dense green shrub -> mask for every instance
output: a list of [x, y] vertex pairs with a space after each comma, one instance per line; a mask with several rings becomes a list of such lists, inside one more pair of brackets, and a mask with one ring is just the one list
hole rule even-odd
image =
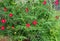
[[58, 20], [56, 20], [60, 17], [56, 16], [56, 18], [54, 12], [50, 7], [50, 5], [46, 2], [48, 1], [41, 0], [37, 0], [39, 1], [35, 2], [31, 0], [26, 2], [27, 3], [22, 4], [21, 2], [19, 3], [17, 2], [18, 0], [17, 1], [13, 0], [2, 0], [4, 1], [0, 2], [0, 35], [2, 35], [7, 36], [5, 35], [12, 37], [13, 40], [16, 41], [57, 41], [56, 35], [57, 37], [58, 33], [57, 31], [56, 33], [56, 30], [57, 24], [56, 24]]

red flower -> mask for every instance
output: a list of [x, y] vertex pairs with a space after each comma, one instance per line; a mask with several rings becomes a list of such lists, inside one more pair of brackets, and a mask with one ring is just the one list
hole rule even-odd
[[55, 5], [58, 5], [59, 3], [59, 1], [55, 1]]
[[59, 16], [56, 16], [56, 19], [59, 19]]
[[14, 15], [11, 13], [8, 15], [11, 17]]
[[55, 0], [57, 1], [59, 0]]
[[27, 8], [24, 10], [27, 12], [30, 10]]
[[14, 26], [12, 26], [12, 29], [14, 29]]
[[37, 23], [37, 21], [35, 20], [31, 23], [34, 25], [38, 24]]
[[5, 13], [7, 10], [7, 8], [5, 6], [4, 9]]
[[5, 27], [3, 26], [2, 25], [1, 30], [5, 30]]
[[44, 0], [43, 5], [46, 5], [47, 2], [45, 1]]
[[2, 23], [6, 23], [6, 19], [2, 19], [1, 21]]
[[30, 27], [30, 24], [28, 23], [27, 22], [26, 27]]

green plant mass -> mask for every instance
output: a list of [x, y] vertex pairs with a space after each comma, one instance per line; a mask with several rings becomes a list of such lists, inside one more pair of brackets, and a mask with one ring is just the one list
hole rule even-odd
[[54, 15], [55, 11], [51, 8], [50, 4], [48, 4], [47, 0], [43, 1], [45, 0], [37, 0], [36, 2], [33, 0], [29, 0], [24, 3], [20, 2], [17, 0], [2, 0], [4, 1], [0, 2], [0, 35], [7, 36], [11, 37], [13, 41], [58, 41], [58, 38], [57, 38], [59, 34], [58, 30], [59, 32], [59, 24], [58, 26], [59, 22], [59, 15], [58, 17], [55, 13]]

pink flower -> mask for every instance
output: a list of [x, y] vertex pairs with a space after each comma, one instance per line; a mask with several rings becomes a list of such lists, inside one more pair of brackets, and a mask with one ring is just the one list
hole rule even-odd
[[6, 23], [6, 19], [2, 19], [1, 21], [2, 23]]
[[31, 23], [34, 25], [38, 24], [37, 23], [37, 21], [35, 20]]
[[5, 30], [5, 27], [3, 26], [2, 25], [1, 30]]
[[55, 5], [58, 5], [59, 3], [59, 1], [57, 0], [55, 1]]
[[14, 15], [11, 13], [8, 15], [11, 17]]
[[26, 27], [30, 27], [30, 24], [28, 23], [27, 22]]
[[45, 1], [44, 0], [43, 5], [46, 5], [47, 2]]

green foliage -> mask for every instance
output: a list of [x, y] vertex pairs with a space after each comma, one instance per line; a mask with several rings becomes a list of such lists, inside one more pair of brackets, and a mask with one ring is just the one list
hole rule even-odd
[[[27, 39], [31, 41], [57, 41], [57, 35], [59, 34], [58, 30], [56, 33], [57, 27], [57, 23], [56, 25], [57, 22], [54, 15], [54, 11], [52, 10], [51, 9], [48, 4], [48, 3], [45, 5], [44, 5], [41, 3], [45, 0], [38, 0], [38, 2], [33, 2], [35, 1], [30, 0], [27, 2], [25, 3], [27, 4], [22, 4], [21, 1], [18, 5], [17, 2], [14, 0], [8, 0], [10, 1], [6, 0], [3, 0], [0, 4], [0, 20], [3, 18], [7, 20], [8, 21], [4, 24], [0, 23], [0, 26], [4, 25], [6, 27], [4, 31], [0, 30], [0, 34], [2, 35], [6, 35], [11, 36], [14, 41], [24, 41], [22, 40]], [[38, 22], [36, 26], [35, 27], [32, 23], [33, 20], [37, 20], [37, 22]], [[27, 29], [26, 24], [29, 23], [31, 24], [30, 28], [28, 28]], [[3, 12], [5, 11], [3, 10], [5, 6], [7, 8], [7, 12]], [[11, 13], [13, 14], [13, 17], [9, 17], [10, 12]], [[27, 7], [29, 10], [27, 13], [25, 10]], [[14, 29], [12, 29], [12, 25], [14, 25]]]

